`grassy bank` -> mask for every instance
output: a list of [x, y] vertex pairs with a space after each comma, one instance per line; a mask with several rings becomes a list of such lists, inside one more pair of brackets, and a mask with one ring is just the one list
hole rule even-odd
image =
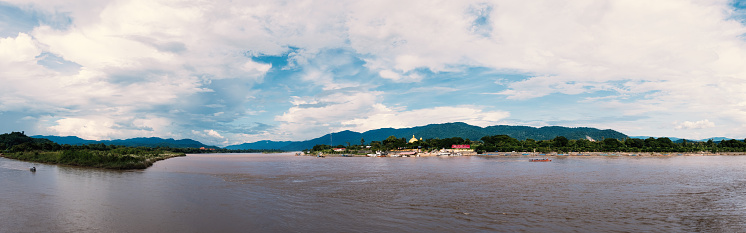
[[177, 153], [158, 151], [139, 151], [135, 150], [131, 151], [122, 150], [124, 151], [111, 150], [107, 151], [87, 150], [66, 150], [47, 152], [49, 151], [29, 151], [0, 154], [2, 157], [26, 161], [55, 164], [71, 165], [75, 166], [110, 169], [143, 169], [151, 166], [154, 162], [174, 157], [185, 156], [185, 153]]

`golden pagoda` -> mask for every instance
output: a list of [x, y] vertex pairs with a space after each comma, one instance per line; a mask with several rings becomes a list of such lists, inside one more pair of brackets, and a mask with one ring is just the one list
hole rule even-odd
[[414, 134], [413, 137], [407, 142], [409, 143], [413, 143], [419, 141], [417, 138], [415, 138]]

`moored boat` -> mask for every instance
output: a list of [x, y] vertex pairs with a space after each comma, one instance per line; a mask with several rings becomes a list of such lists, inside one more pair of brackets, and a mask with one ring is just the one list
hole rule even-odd
[[529, 162], [551, 162], [551, 160], [547, 158], [539, 158], [535, 159], [530, 159]]
[[365, 156], [370, 157], [386, 157], [386, 153], [382, 151], [376, 151], [376, 153], [374, 154], [368, 154]]

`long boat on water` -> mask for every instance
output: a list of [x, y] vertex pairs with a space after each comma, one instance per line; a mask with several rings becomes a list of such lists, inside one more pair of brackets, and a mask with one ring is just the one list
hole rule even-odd
[[551, 160], [547, 158], [539, 158], [535, 159], [529, 159], [529, 162], [551, 162]]

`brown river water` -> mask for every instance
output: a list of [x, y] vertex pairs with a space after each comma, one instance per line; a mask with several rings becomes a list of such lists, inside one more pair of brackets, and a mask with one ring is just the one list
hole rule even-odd
[[[160, 161], [148, 169], [135, 171], [115, 171], [40, 164], [0, 158], [0, 232], [361, 232], [708, 232], [744, 232], [746, 228], [746, 156], [670, 157], [554, 157], [552, 162], [530, 163], [527, 158], [501, 157], [343, 158], [297, 157], [289, 154], [211, 154], [191, 155]], [[34, 174], [27, 169], [34, 165], [38, 169]]]

